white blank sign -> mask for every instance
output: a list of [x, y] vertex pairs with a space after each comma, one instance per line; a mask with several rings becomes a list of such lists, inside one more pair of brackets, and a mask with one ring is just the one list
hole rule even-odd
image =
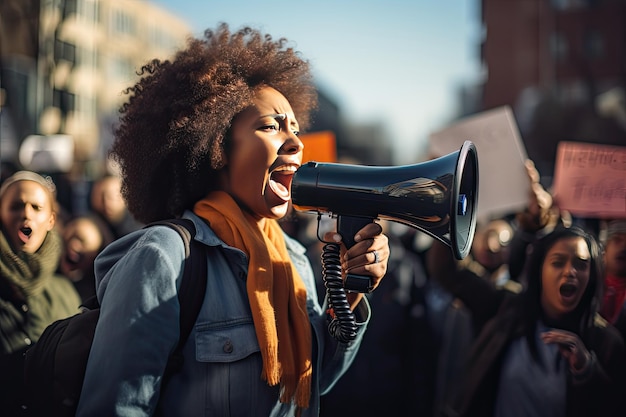
[[473, 142], [477, 149], [479, 178], [477, 213], [477, 220], [482, 221], [492, 218], [514, 213], [523, 210], [528, 204], [530, 181], [524, 164], [527, 156], [512, 110], [506, 105], [462, 119], [437, 132], [432, 133], [429, 138], [429, 152], [433, 159], [459, 150], [466, 139]]

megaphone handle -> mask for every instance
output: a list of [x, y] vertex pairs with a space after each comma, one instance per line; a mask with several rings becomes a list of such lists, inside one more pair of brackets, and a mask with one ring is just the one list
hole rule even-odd
[[[359, 230], [374, 220], [373, 218], [338, 215], [337, 220], [337, 231], [342, 236], [342, 240], [348, 249], [350, 248], [355, 244], [354, 237]], [[344, 286], [346, 290], [364, 293], [370, 292], [372, 288], [371, 280], [369, 276], [352, 274], [347, 274], [344, 282]]]

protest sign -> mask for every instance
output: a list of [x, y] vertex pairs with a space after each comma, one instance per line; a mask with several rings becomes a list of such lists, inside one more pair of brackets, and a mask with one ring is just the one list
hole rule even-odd
[[320, 131], [300, 135], [299, 138], [304, 143], [303, 158], [302, 162], [305, 163], [310, 161], [321, 162], [337, 162], [337, 154], [335, 134], [331, 131]]
[[562, 209], [568, 211], [577, 216], [591, 218], [626, 218], [626, 147], [576, 142], [560, 142], [557, 149], [553, 187], [553, 193], [556, 204]]
[[527, 156], [512, 110], [507, 105], [462, 119], [441, 130], [430, 134], [430, 157], [436, 158], [459, 150], [466, 139], [472, 141], [476, 146], [478, 158], [478, 176], [479, 182], [478, 193], [477, 216], [478, 221], [522, 211], [528, 203], [530, 181], [524, 164]]

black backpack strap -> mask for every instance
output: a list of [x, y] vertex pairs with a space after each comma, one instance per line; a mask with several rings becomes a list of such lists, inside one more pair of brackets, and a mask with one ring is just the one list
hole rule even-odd
[[185, 246], [185, 265], [182, 279], [178, 294], [180, 306], [180, 335], [178, 343], [167, 364], [161, 386], [162, 391], [172, 375], [181, 369], [184, 359], [182, 352], [184, 346], [195, 323], [203, 302], [206, 289], [207, 269], [205, 248], [203, 244], [194, 240], [196, 231], [194, 223], [190, 219], [178, 218], [153, 222], [146, 227], [158, 224], [168, 226], [177, 231], [183, 239]]

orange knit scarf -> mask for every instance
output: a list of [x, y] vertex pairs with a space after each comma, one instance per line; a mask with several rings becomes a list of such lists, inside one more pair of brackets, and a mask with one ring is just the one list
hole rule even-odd
[[292, 263], [287, 251], [282, 229], [275, 220], [265, 219], [264, 226], [260, 228], [257, 221], [249, 214], [242, 211], [229, 194], [223, 192], [213, 192], [195, 204], [194, 211], [197, 215], [209, 222], [212, 229], [226, 244], [240, 249], [249, 256], [249, 265], [247, 283], [247, 290], [257, 337], [259, 343], [264, 365], [262, 376], [272, 387], [280, 382], [281, 391], [280, 402], [287, 403], [293, 399], [299, 408], [308, 408], [311, 391], [312, 364], [311, 359], [311, 331], [306, 306], [306, 289], [302, 280]]

